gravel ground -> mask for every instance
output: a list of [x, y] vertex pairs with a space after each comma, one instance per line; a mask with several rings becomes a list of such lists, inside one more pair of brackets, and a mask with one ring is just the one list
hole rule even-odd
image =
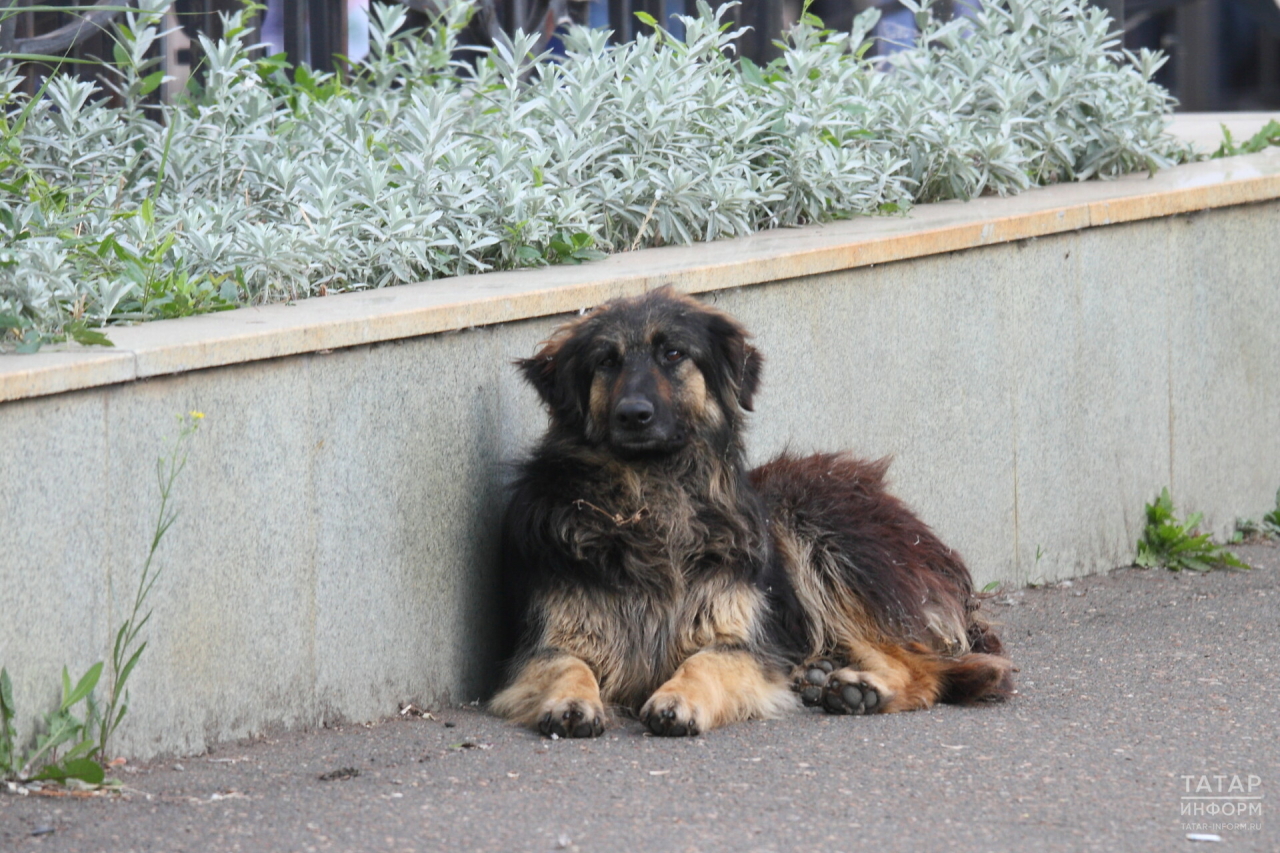
[[[920, 850], [1280, 850], [1275, 803], [1280, 789], [1280, 718], [1274, 693], [1280, 672], [1280, 547], [1261, 545], [1237, 549], [1256, 570], [1199, 575], [1129, 569], [1000, 596], [988, 605], [1020, 670], [1018, 696], [1007, 705], [840, 719], [810, 710], [779, 721], [746, 723], [687, 740], [652, 739], [633, 721], [619, 719], [598, 741], [549, 741], [468, 707], [437, 710], [434, 719], [400, 719], [224, 744], [209, 754], [126, 766], [124, 794], [79, 798], [0, 794], [0, 848], [6, 850], [161, 851], [657, 850], [661, 851]], [[1194, 833], [1218, 836], [1218, 842], [1188, 839]]]

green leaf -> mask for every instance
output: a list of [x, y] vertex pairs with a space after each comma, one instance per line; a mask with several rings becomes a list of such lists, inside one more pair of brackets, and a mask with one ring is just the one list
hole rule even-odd
[[656, 29], [658, 25], [657, 20], [651, 15], [643, 11], [637, 11], [633, 13], [636, 18], [645, 24]]
[[145, 96], [156, 90], [162, 83], [166, 76], [164, 71], [156, 71], [142, 79], [140, 87], [140, 95]]
[[114, 645], [112, 659], [115, 664], [123, 657], [123, 648], [126, 641], [126, 634], [130, 624], [127, 620], [120, 628], [117, 633]]
[[1183, 557], [1179, 562], [1184, 567], [1202, 573], [1211, 571], [1212, 566], [1200, 559], [1195, 557]]
[[744, 80], [751, 85], [760, 86], [766, 85], [763, 73], [758, 65], [746, 56], [742, 56], [740, 60], [740, 65]]
[[16, 714], [12, 691], [12, 684], [6, 668], [0, 668], [0, 716], [7, 718], [13, 718]]
[[65, 695], [69, 682], [65, 666], [63, 671], [64, 681], [64, 698], [60, 709], [66, 711], [85, 698], [96, 686], [103, 669], [103, 662], [98, 662], [92, 666], [80, 680], [70, 695]]
[[121, 670], [116, 679], [116, 691], [119, 692], [124, 686], [127, 680], [138, 660], [141, 654], [146, 647], [147, 643], [145, 640], [136, 650]]
[[102, 784], [105, 778], [105, 773], [101, 765], [91, 759], [80, 758], [58, 764], [47, 765], [39, 774], [32, 777], [33, 780], [55, 780], [78, 779], [88, 784], [95, 785]]
[[86, 327], [81, 325], [69, 327], [68, 332], [76, 342], [85, 345], [95, 345], [100, 346], [113, 347], [114, 343], [100, 330]]

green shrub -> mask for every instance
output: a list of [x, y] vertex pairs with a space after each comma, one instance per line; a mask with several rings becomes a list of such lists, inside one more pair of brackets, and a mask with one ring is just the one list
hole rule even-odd
[[1198, 529], [1203, 515], [1195, 512], [1182, 523], [1175, 517], [1170, 492], [1166, 486], [1154, 504], [1145, 505], [1147, 524], [1137, 546], [1136, 565], [1148, 568], [1162, 566], [1174, 571], [1186, 569], [1207, 573], [1216, 566], [1226, 566], [1243, 569], [1251, 568], [1223, 546], [1212, 543], [1210, 534], [1201, 534]]
[[121, 26], [109, 81], [124, 105], [113, 109], [93, 86], [59, 73], [34, 101], [19, 93], [13, 67], [0, 73], [0, 332], [31, 347], [79, 328], [520, 266], [581, 260], [600, 251], [714, 239], [835, 218], [906, 210], [913, 202], [1018, 192], [1032, 185], [1164, 168], [1188, 155], [1164, 130], [1172, 101], [1151, 79], [1162, 57], [1120, 53], [1105, 13], [1081, 0], [997, 0], [974, 19], [931, 22], [928, 4], [913, 5], [924, 30], [916, 47], [877, 64], [863, 55], [878, 12], [860, 14], [851, 33], [830, 32], [809, 14], [786, 36], [784, 56], [763, 68], [734, 57], [734, 33], [704, 3], [686, 23], [684, 42], [662, 31], [613, 47], [603, 31], [575, 28], [564, 37], [567, 56], [550, 62], [527, 55], [534, 39], [518, 35], [466, 65], [454, 59], [469, 6], [457, 0], [424, 33], [401, 32], [403, 6], [373, 8], [370, 57], [346, 81], [298, 68], [291, 78], [281, 57], [253, 58], [241, 14], [226, 21], [226, 41], [203, 40], [205, 86], [160, 109], [141, 102], [163, 80], [147, 57], [166, 0], [146, 0]]

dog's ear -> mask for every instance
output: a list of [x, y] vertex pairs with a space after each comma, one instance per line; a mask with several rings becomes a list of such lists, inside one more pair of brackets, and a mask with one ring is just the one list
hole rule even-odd
[[523, 377], [535, 390], [546, 405], [551, 405], [555, 392], [557, 366], [552, 345], [546, 344], [534, 357], [514, 360], [516, 365]]
[[717, 351], [717, 359], [727, 381], [726, 402], [735, 401], [743, 410], [753, 411], [753, 398], [759, 386], [764, 357], [747, 342], [747, 331], [731, 317], [718, 311], [706, 310], [708, 321], [707, 329]]
[[536, 391], [558, 421], [567, 425], [584, 415], [584, 404], [577, 379], [580, 345], [577, 337], [562, 329], [531, 358], [516, 360], [516, 364], [525, 379]]
[[738, 400], [741, 407], [748, 412], [753, 411], [753, 398], [759, 387], [763, 364], [763, 357], [755, 347], [744, 343], [745, 352], [742, 374], [739, 384]]

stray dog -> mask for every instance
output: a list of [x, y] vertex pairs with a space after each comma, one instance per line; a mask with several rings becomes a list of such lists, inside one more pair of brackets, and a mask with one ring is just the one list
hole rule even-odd
[[503, 530], [504, 582], [509, 618], [520, 637], [508, 684], [490, 702], [498, 715], [558, 737], [597, 737], [604, 730], [606, 705], [632, 710], [655, 735], [688, 737], [740, 719], [777, 717], [802, 702], [838, 714], [871, 714], [926, 708], [938, 701], [962, 703], [1005, 699], [1012, 691], [1011, 666], [994, 631], [976, 614], [978, 603], [967, 567], [906, 506], [883, 489], [887, 461], [867, 462], [842, 454], [780, 457], [750, 472], [744, 464], [743, 422], [760, 380], [762, 358], [733, 317], [667, 289], [609, 303], [559, 329], [534, 357], [517, 363], [550, 411], [550, 429], [518, 471]]

